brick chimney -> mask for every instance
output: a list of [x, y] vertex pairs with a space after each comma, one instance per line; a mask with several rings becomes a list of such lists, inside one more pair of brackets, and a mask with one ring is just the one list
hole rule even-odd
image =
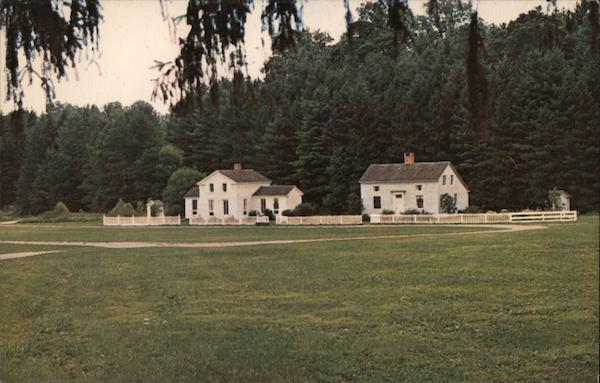
[[404, 163], [407, 164], [414, 164], [415, 162], [415, 156], [413, 152], [408, 152], [410, 153], [404, 153]]
[[240, 163], [234, 163], [234, 170], [241, 170], [242, 168], [242, 164]]

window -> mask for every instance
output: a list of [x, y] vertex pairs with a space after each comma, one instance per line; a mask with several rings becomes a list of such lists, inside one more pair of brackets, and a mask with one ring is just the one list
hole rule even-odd
[[446, 175], [443, 175], [442, 180], [442, 184], [445, 185], [446, 185]]
[[424, 206], [424, 200], [422, 195], [417, 195], [416, 198], [417, 208], [422, 209]]
[[210, 183], [209, 186], [209, 190], [210, 192], [214, 192], [214, 184]]
[[223, 200], [223, 214], [225, 215], [229, 215], [229, 205], [228, 200]]
[[210, 216], [214, 216], [214, 204], [213, 200], [208, 200], [208, 206], [209, 214]]
[[374, 191], [376, 191], [376, 192], [380, 190], [380, 187], [378, 186], [374, 186]]
[[422, 189], [422, 185], [416, 185], [416, 190], [421, 191]]
[[453, 184], [454, 176], [455, 175], [450, 175], [450, 184]]
[[193, 199], [192, 202], [192, 215], [197, 215], [198, 201], [197, 199]]
[[261, 213], [264, 213], [266, 209], [266, 199], [262, 198], [261, 197], [260, 203], [261, 201]]
[[228, 184], [224, 183], [222, 185], [223, 192], [227, 192], [227, 185]]
[[373, 205], [374, 209], [380, 209], [381, 207], [381, 197], [379, 196], [374, 196], [373, 199]]
[[274, 214], [278, 214], [279, 212], [279, 202], [278, 198], [274, 198], [273, 204]]
[[247, 213], [247, 199], [244, 198], [243, 201], [243, 215], [246, 215]]

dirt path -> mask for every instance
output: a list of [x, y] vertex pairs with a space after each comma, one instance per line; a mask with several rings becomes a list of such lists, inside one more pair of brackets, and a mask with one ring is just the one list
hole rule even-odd
[[22, 252], [16, 253], [0, 254], [0, 261], [10, 259], [28, 257], [53, 253], [58, 253], [61, 251], [42, 251], [38, 252]]
[[[249, 246], [306, 243], [357, 240], [392, 239], [424, 237], [435, 237], [458, 236], [488, 234], [534, 230], [544, 229], [548, 226], [538, 225], [497, 225], [489, 224], [487, 225], [461, 225], [461, 227], [478, 227], [493, 228], [497, 230], [478, 231], [474, 232], [444, 233], [416, 234], [372, 236], [362, 236], [335, 238], [303, 239], [291, 240], [270, 240], [235, 242], [202, 242], [198, 243], [172, 242], [100, 242], [58, 241], [0, 241], [0, 244], [37, 245], [64, 246], [78, 246], [95, 247], [116, 249], [149, 248], [157, 247], [162, 248], [171, 248], [175, 247], [190, 248], [219, 248]], [[435, 225], [438, 226], [448, 226], [455, 227], [455, 225]]]

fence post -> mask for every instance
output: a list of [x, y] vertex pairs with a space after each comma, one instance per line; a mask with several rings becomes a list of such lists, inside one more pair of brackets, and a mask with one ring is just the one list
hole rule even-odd
[[438, 214], [436, 215], [437, 221], [438, 225], [440, 222], [440, 215]]
[[461, 216], [461, 224], [464, 223], [464, 214], [459, 215]]
[[487, 223], [488, 223], [488, 215], [489, 214], [485, 213], [484, 218], [484, 222]]
[[181, 223], [181, 216], [182, 215], [178, 214], [178, 219], [177, 224], [180, 225]]
[[117, 225], [120, 225], [120, 215], [117, 215]]
[[415, 215], [413, 215], [413, 221], [416, 225], [417, 221], [417, 216]]
[[323, 224], [323, 216], [320, 216], [320, 224]]

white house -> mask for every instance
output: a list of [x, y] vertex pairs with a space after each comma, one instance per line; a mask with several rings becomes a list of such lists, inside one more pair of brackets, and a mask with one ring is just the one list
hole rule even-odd
[[404, 158], [404, 163], [380, 164], [371, 164], [359, 179], [363, 211], [368, 214], [381, 214], [385, 210], [399, 214], [414, 209], [431, 213], [441, 213], [440, 200], [442, 195], [447, 194], [454, 198], [457, 209], [461, 210], [469, 207], [469, 190], [451, 162], [447, 161], [435, 162], [415, 162], [415, 157], [413, 153], [405, 153]]
[[236, 163], [233, 169], [227, 169], [217, 170], [198, 182], [196, 187], [187, 192], [184, 196], [185, 202], [185, 217], [189, 219], [198, 216], [208, 221], [212, 218], [228, 218], [237, 219], [245, 217], [253, 210], [263, 215], [266, 209], [270, 209], [275, 215], [280, 215], [285, 209], [293, 209], [302, 202], [302, 192], [295, 185], [272, 185], [271, 180], [253, 169], [242, 169], [241, 164]]

